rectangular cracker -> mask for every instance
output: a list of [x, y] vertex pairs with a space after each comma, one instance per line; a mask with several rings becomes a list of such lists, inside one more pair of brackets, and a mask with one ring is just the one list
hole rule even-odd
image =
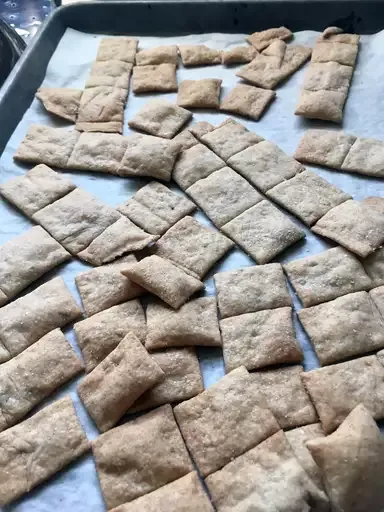
[[220, 104], [220, 110], [226, 112], [237, 114], [258, 121], [277, 94], [273, 91], [264, 89], [240, 83], [233, 88], [222, 100]]
[[309, 226], [313, 224], [334, 207], [352, 198], [351, 196], [316, 174], [309, 171], [305, 170], [294, 177], [281, 183], [267, 191], [266, 195], [292, 213]]
[[99, 312], [137, 297], [145, 291], [142, 288], [121, 274], [121, 270], [130, 264], [138, 262], [134, 255], [128, 255], [113, 262], [94, 269], [82, 272], [75, 277], [75, 281], [86, 315], [91, 316]]
[[223, 65], [228, 66], [235, 64], [242, 64], [247, 63], [253, 60], [257, 53], [256, 49], [252, 46], [237, 46], [222, 52], [221, 56]]
[[279, 431], [259, 445], [232, 461], [220, 471], [209, 476], [205, 482], [218, 512], [247, 512], [253, 509], [258, 512], [269, 512], [278, 510], [282, 512], [316, 510], [325, 512], [329, 510], [329, 504], [326, 495], [318, 489], [306, 473], [292, 451], [283, 431]]
[[190, 80], [183, 80], [180, 84], [177, 97], [177, 104], [182, 107], [188, 108], [211, 109], [219, 109], [222, 79], [204, 78], [206, 79]]
[[354, 144], [353, 144], [341, 166], [341, 170], [349, 172], [357, 173], [369, 176], [384, 177], [384, 143], [382, 140], [363, 138], [358, 137]]
[[115, 507], [149, 493], [193, 471], [193, 467], [175, 420], [170, 405], [166, 405], [99, 436], [96, 440], [92, 442], [92, 447], [104, 500], [108, 509]]
[[337, 91], [329, 90], [308, 91], [304, 89], [301, 92], [295, 111], [295, 114], [303, 117], [331, 121], [339, 124], [342, 120], [344, 107], [347, 97], [347, 93], [345, 89]]
[[0, 247], [0, 283], [1, 291], [6, 295], [7, 299], [11, 299], [30, 284], [49, 271], [61, 263], [70, 259], [70, 254], [53, 238], [39, 226], [35, 226], [15, 238], [11, 239]]
[[261, 51], [266, 48], [272, 43], [276, 40], [280, 40], [285, 41], [290, 39], [294, 35], [287, 27], [281, 26], [282, 27], [268, 29], [266, 30], [255, 32], [245, 38], [257, 51]]
[[222, 231], [233, 240], [248, 254], [259, 264], [267, 263], [293, 244], [305, 237], [305, 233], [285, 215], [268, 201], [263, 200], [240, 215], [222, 227]]
[[186, 346], [222, 346], [217, 313], [216, 297], [201, 297], [189, 301], [182, 306], [176, 311], [159, 301], [155, 301], [149, 302], [146, 310], [147, 322], [147, 335], [145, 343], [145, 347], [150, 351], [162, 348]]
[[199, 470], [200, 474], [204, 477], [224, 466], [234, 458], [242, 454], [274, 433], [279, 429], [279, 425], [271, 412], [266, 406], [264, 401], [255, 396], [251, 383], [251, 377], [244, 367], [240, 367], [225, 376], [212, 386], [199, 395], [174, 407], [175, 416], [187, 446]]
[[214, 172], [207, 177], [196, 182], [185, 191], [204, 212], [218, 228], [219, 228], [249, 208], [262, 200], [262, 196], [243, 178], [229, 167], [226, 167]]
[[23, 422], [0, 434], [0, 506], [5, 505], [18, 498], [49, 478], [73, 461], [85, 453], [89, 448], [89, 444], [77, 416], [71, 398], [67, 396], [46, 407]]
[[90, 373], [84, 378], [77, 388], [79, 396], [88, 412], [100, 431], [104, 432], [112, 428], [127, 411], [139, 396], [164, 378], [164, 374], [160, 367], [150, 356], [139, 340], [133, 333], [129, 332], [112, 352]]
[[85, 88], [87, 89], [97, 87], [110, 87], [129, 90], [130, 81], [133, 65], [120, 60], [115, 57], [113, 59], [106, 61], [96, 61], [92, 64], [90, 73], [86, 82]]
[[376, 420], [384, 418], [384, 369], [376, 356], [367, 356], [360, 358], [303, 373], [301, 377], [309, 394], [315, 406], [324, 430], [327, 435], [338, 427], [354, 408], [361, 403], [370, 411]]
[[166, 259], [160, 257], [156, 255], [151, 255], [123, 270], [122, 273], [151, 293], [155, 295], [175, 309], [178, 309], [183, 304], [195, 293], [204, 287], [203, 283]]
[[215, 129], [214, 125], [206, 121], [201, 121], [194, 123], [188, 130], [198, 139], [207, 133]]
[[326, 214], [312, 227], [312, 231], [320, 235], [328, 238], [338, 243], [347, 249], [361, 257], [364, 258], [377, 249], [384, 243], [384, 214], [377, 210], [369, 204], [353, 200], [348, 200], [332, 209]]
[[80, 131], [93, 132], [103, 132], [118, 133], [122, 134], [124, 117], [124, 110], [129, 90], [120, 88], [107, 86], [98, 86], [85, 89], [82, 96], [80, 103], [79, 111], [76, 123], [76, 129]]
[[313, 423], [318, 421], [317, 414], [308, 394], [300, 378], [303, 367], [298, 365], [269, 370], [254, 372], [250, 374], [252, 381], [253, 391], [256, 396], [263, 397], [282, 428], [291, 428]]
[[312, 63], [327, 62], [333, 61], [346, 66], [354, 67], [358, 51], [358, 45], [330, 41], [328, 42], [318, 40], [313, 50], [311, 61]]
[[384, 285], [384, 248], [379, 248], [374, 252], [364, 259], [362, 263], [366, 272], [371, 279], [374, 286], [380, 286]]
[[215, 274], [214, 277], [217, 297], [221, 318], [225, 318], [259, 311], [285, 307], [290, 307], [292, 304], [292, 300], [288, 291], [287, 283], [280, 263], [272, 263], [264, 265], [247, 267]]
[[59, 329], [55, 329], [44, 336], [38, 341], [11, 360], [0, 366], [0, 431], [7, 429], [21, 420], [27, 413], [59, 387], [76, 375], [83, 369], [83, 365]]
[[159, 350], [152, 353], [151, 356], [165, 374], [165, 378], [143, 394], [137, 399], [128, 412], [132, 413], [160, 406], [169, 403], [181, 402], [195, 396], [203, 391], [204, 387], [200, 370], [199, 362], [194, 347], [186, 348], [174, 348], [163, 350]]
[[135, 94], [155, 92], [173, 92], [177, 91], [178, 87], [176, 73], [176, 65], [169, 63], [162, 63], [158, 65], [149, 65], [135, 66], [133, 69], [133, 91]]
[[107, 38], [103, 38], [100, 42], [96, 59], [98, 61], [109, 61], [115, 59], [124, 62], [134, 64], [138, 43], [138, 39], [127, 37], [111, 37]]
[[221, 52], [215, 49], [205, 46], [207, 45], [178, 45], [178, 49], [181, 56], [182, 62], [185, 67], [199, 66], [219, 64], [221, 63]]
[[95, 314], [91, 317], [76, 323], [74, 326], [77, 342], [81, 350], [85, 363], [86, 372], [89, 373], [111, 353], [118, 345], [123, 338], [130, 332], [136, 336], [144, 344], [146, 332], [146, 325], [144, 311], [139, 300], [135, 299], [115, 306]]
[[223, 340], [223, 354], [226, 371], [228, 372], [242, 365], [251, 370], [277, 364], [302, 362], [303, 354], [299, 344], [296, 339], [292, 316], [292, 307], [280, 308], [260, 311], [223, 319], [219, 322]]
[[264, 193], [280, 183], [283, 183], [306, 169], [294, 159], [286, 154], [276, 145], [268, 141], [262, 141], [257, 144], [251, 146], [233, 156], [228, 160], [228, 164], [238, 172], [254, 186]]
[[305, 308], [321, 303], [329, 301], [350, 293], [371, 289], [373, 283], [367, 274], [362, 263], [352, 254], [341, 247], [335, 247], [317, 254], [293, 261], [283, 265], [285, 271], [295, 291]]
[[9, 353], [9, 358], [16, 356], [53, 329], [64, 326], [81, 316], [81, 311], [61, 277], [57, 277], [45, 283], [26, 295], [0, 309], [0, 338]]
[[219, 232], [206, 227], [201, 224], [192, 217], [186, 216], [169, 229], [160, 239], [156, 244], [153, 249], [156, 255], [166, 258], [193, 275], [197, 275], [201, 280], [206, 274], [234, 245], [232, 241]]
[[81, 97], [84, 91], [80, 89], [66, 88], [42, 87], [36, 91], [35, 97], [40, 100], [47, 111], [57, 116], [75, 124], [77, 116]]
[[129, 218], [136, 224], [149, 233], [156, 235], [161, 235], [179, 220], [193, 211], [197, 207], [189, 199], [174, 192], [166, 186], [158, 182], [154, 181], [142, 187], [131, 199], [116, 207], [121, 213]]
[[176, 65], [178, 64], [178, 54], [176, 45], [166, 45], [162, 46], [140, 50], [136, 55], [136, 66], [149, 65], [158, 65], [164, 63], [170, 63]]
[[8, 201], [13, 204], [27, 216], [30, 217], [35, 213], [46, 206], [66, 195], [76, 188], [75, 184], [60, 175], [45, 165], [41, 164], [36, 166], [21, 176], [11, 179], [0, 185], [0, 194]]

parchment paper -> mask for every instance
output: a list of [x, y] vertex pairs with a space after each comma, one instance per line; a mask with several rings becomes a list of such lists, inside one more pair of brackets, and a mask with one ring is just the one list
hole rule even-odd
[[[362, 37], [357, 65], [345, 111], [343, 130], [359, 136], [384, 139], [384, 95], [382, 91], [384, 80], [384, 31], [375, 35]], [[51, 512], [55, 510], [62, 512], [103, 512], [105, 508], [100, 490], [92, 457], [88, 455], [16, 503], [3, 509], [14, 512]], [[293, 154], [303, 132], [310, 127], [324, 126], [328, 129], [341, 129], [331, 123], [322, 123], [302, 120], [293, 114], [305, 71], [305, 67], [296, 73], [277, 89], [277, 98], [259, 122], [240, 120], [251, 130], [278, 144], [287, 154]], [[92, 63], [95, 59], [101, 36], [81, 33], [68, 28], [49, 63], [43, 86], [83, 88]], [[145, 182], [138, 180], [93, 173], [61, 172], [78, 185], [111, 205], [117, 205], [135, 193]], [[1, 183], [24, 172], [27, 168], [13, 162], [13, 153], [23, 138], [29, 125], [33, 123], [56, 126], [67, 126], [45, 111], [38, 100], [34, 100], [9, 142], [0, 160]], [[384, 180], [375, 179], [318, 168], [313, 168], [324, 178], [348, 192], [356, 199], [362, 199], [369, 195], [384, 195]], [[207, 34], [168, 38], [139, 37], [139, 48], [148, 48], [162, 44], [193, 43], [205, 43], [212, 48], [223, 49], [245, 43], [243, 34]], [[235, 76], [236, 68], [227, 68], [219, 65], [185, 70], [181, 65], [177, 71], [179, 84], [182, 79], [219, 78], [223, 80], [223, 95], [240, 80]], [[0, 207], [0, 240], [1, 244], [31, 227], [31, 222], [1, 200]], [[295, 245], [277, 260], [283, 262], [323, 251], [331, 245], [312, 233], [296, 219], [290, 217], [308, 233], [304, 242]], [[200, 349], [198, 352], [206, 388], [225, 374], [220, 350]], [[256, 264], [239, 249], [235, 249], [207, 275], [205, 293], [212, 296], [215, 292], [212, 275], [217, 272]], [[52, 395], [42, 406], [66, 394], [70, 393], [76, 404], [77, 412], [90, 440], [99, 434], [78, 398], [75, 387], [81, 377]], [[80, 304], [80, 300], [73, 278], [88, 266], [74, 259], [49, 274], [45, 279], [61, 275]], [[305, 352], [305, 369], [310, 370], [318, 366], [316, 358], [307, 338], [295, 319], [298, 338]], [[134, 96], [131, 91], [125, 113], [124, 135], [130, 133], [126, 123], [147, 100], [149, 96]], [[205, 120], [218, 124], [229, 116], [223, 114], [198, 111], [193, 117], [193, 121]], [[313, 46], [318, 33], [310, 31], [296, 33], [294, 43]], [[72, 328], [64, 332], [79, 354]], [[210, 221], [199, 211], [195, 216], [204, 223], [210, 226]], [[176, 101], [176, 94], [161, 95], [171, 101]], [[295, 297], [295, 309], [301, 309], [300, 303]], [[28, 291], [41, 284], [41, 280], [30, 287]]]

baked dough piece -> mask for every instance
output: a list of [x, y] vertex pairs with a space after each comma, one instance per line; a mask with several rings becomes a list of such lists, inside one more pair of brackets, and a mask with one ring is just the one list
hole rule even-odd
[[87, 80], [85, 87], [87, 89], [100, 86], [117, 88], [122, 89], [129, 90], [130, 81], [133, 65], [129, 63], [119, 60], [114, 57], [113, 59], [106, 61], [97, 60], [92, 64], [90, 73]]
[[192, 147], [197, 144], [198, 144], [198, 141], [196, 137], [192, 134], [190, 130], [186, 128], [186, 129], [182, 130], [179, 134], [175, 136], [172, 140], [173, 143], [178, 144], [179, 147], [181, 152], [186, 150]]
[[81, 98], [84, 91], [80, 89], [60, 88], [44, 88], [39, 88], [35, 96], [41, 101], [44, 107], [48, 112], [68, 121], [74, 123], [76, 122], [78, 112]]
[[237, 84], [222, 100], [220, 106], [220, 110], [250, 118], [258, 121], [277, 94], [273, 91], [255, 87], [245, 84]]
[[198, 108], [219, 109], [220, 96], [222, 80], [218, 79], [208, 78], [207, 79], [191, 80], [183, 80], [180, 84], [177, 99], [177, 104], [183, 107], [190, 108]]
[[237, 46], [222, 52], [222, 64], [227, 66], [235, 64], [242, 64], [250, 62], [254, 58], [258, 51], [252, 46]]
[[133, 69], [133, 92], [136, 94], [154, 92], [173, 92], [177, 91], [178, 87], [176, 73], [176, 65], [169, 63], [163, 63], [158, 65], [149, 65], [135, 66]]
[[138, 44], [138, 40], [134, 38], [124, 37], [111, 37], [109, 38], [103, 38], [100, 42], [96, 60], [99, 61], [104, 61], [117, 60], [129, 63], [134, 64]]
[[214, 125], [206, 121], [200, 121], [190, 126], [189, 131], [198, 139], [207, 133], [215, 129]]
[[383, 318], [384, 318], [384, 286], [380, 286], [371, 290], [369, 293], [370, 297], [373, 301], [380, 313]]
[[221, 52], [217, 50], [208, 47], [204, 45], [178, 45], [178, 49], [180, 53], [183, 65], [186, 67], [197, 66], [220, 64], [221, 62]]
[[262, 31], [256, 32], [246, 37], [246, 40], [259, 51], [261, 51], [267, 47], [276, 40], [280, 40], [285, 41], [290, 39], [293, 37], [293, 33], [287, 28], [282, 25], [281, 27], [269, 29]]
[[166, 46], [161, 46], [148, 49], [144, 49], [139, 51], [136, 55], [136, 66], [149, 65], [158, 65], [164, 63], [169, 63], [177, 65], [178, 61], [178, 54], [176, 45], [170, 45]]
[[374, 286], [380, 286], [384, 285], [384, 248], [380, 248], [364, 259], [362, 263], [366, 272], [372, 280]]

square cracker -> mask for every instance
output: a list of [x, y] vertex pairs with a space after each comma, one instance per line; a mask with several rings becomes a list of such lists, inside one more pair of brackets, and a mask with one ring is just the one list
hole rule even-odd
[[277, 94], [273, 91], [264, 89], [240, 83], [229, 92], [222, 100], [220, 106], [220, 110], [227, 112], [237, 114], [258, 121]]
[[159, 240], [154, 247], [153, 250], [157, 255], [170, 260], [177, 265], [193, 275], [197, 275], [201, 279], [234, 245], [232, 241], [218, 231], [206, 227], [191, 217], [187, 216], [182, 219], [169, 229]]
[[85, 248], [99, 235], [109, 226], [119, 219], [120, 215], [117, 211], [82, 189], [77, 188], [64, 197], [45, 207], [33, 215], [32, 219], [43, 226], [46, 230], [72, 254], [76, 254]]
[[220, 64], [221, 62], [221, 52], [215, 49], [210, 48], [205, 45], [178, 45], [178, 49], [180, 53], [183, 65], [186, 67], [197, 66]]
[[248, 254], [259, 264], [267, 263], [293, 244], [305, 237], [305, 233], [285, 215], [268, 201], [263, 200], [240, 215], [222, 227], [223, 232], [233, 240]]
[[276, 364], [301, 362], [303, 358], [303, 353], [295, 337], [295, 332], [292, 319], [292, 308], [286, 307], [245, 314], [220, 320], [220, 325], [223, 341], [223, 354], [226, 370], [228, 372], [243, 365], [249, 370], [257, 369]]
[[228, 164], [238, 172], [252, 184], [264, 193], [278, 184], [292, 178], [305, 169], [302, 165], [282, 151], [278, 146], [268, 141], [262, 141], [257, 144], [253, 145], [234, 155], [228, 160]]
[[128, 125], [132, 128], [143, 131], [152, 135], [169, 139], [173, 138], [185, 123], [192, 117], [192, 113], [180, 107], [165, 100], [157, 99], [153, 99], [144, 105], [135, 115], [132, 119], [128, 121]]
[[334, 207], [352, 198], [351, 196], [316, 174], [305, 170], [292, 178], [279, 184], [267, 191], [266, 195], [292, 213], [309, 226], [313, 224]]
[[75, 184], [60, 175], [45, 165], [40, 164], [28, 171], [22, 176], [11, 179], [0, 185], [0, 194], [11, 203], [23, 212], [26, 216], [30, 217], [35, 213], [46, 206], [66, 195], [76, 188]]
[[150, 356], [139, 340], [133, 333], [129, 332], [112, 352], [90, 373], [82, 380], [77, 389], [79, 396], [88, 412], [100, 431], [104, 432], [112, 428], [127, 411], [139, 396], [164, 378], [164, 374], [160, 367]]
[[86, 372], [90, 372], [110, 354], [118, 345], [123, 338], [130, 332], [136, 336], [140, 341], [144, 343], [146, 331], [146, 325], [144, 312], [140, 301], [136, 299], [112, 307], [95, 314], [91, 317], [76, 323], [74, 327], [77, 342], [81, 350], [85, 363]]
[[127, 268], [129, 264], [136, 263], [138, 259], [133, 255], [128, 255], [110, 263], [97, 268], [82, 272], [75, 277], [75, 282], [80, 295], [83, 306], [87, 316], [91, 316], [99, 312], [132, 299], [141, 295], [144, 291], [141, 287], [131, 281], [120, 272], [123, 268]]
[[343, 118], [344, 105], [348, 95], [348, 89], [345, 88], [338, 91], [328, 90], [323, 90], [309, 91], [302, 88], [295, 111], [295, 114], [309, 118], [336, 122], [337, 123], [341, 123]]
[[161, 509], [170, 512], [180, 512], [181, 508], [185, 512], [215, 512], [208, 496], [205, 492], [196, 472], [192, 472], [178, 479], [129, 503], [124, 504], [112, 510], [111, 512], [157, 512]]
[[75, 124], [77, 116], [80, 102], [83, 90], [79, 89], [67, 88], [41, 87], [36, 92], [35, 97], [41, 101], [46, 111]]
[[104, 500], [108, 509], [115, 507], [149, 493], [193, 471], [193, 466], [174, 418], [171, 406], [166, 405], [134, 420], [103, 434], [91, 443]]
[[170, 63], [176, 65], [178, 64], [178, 54], [176, 45], [166, 45], [162, 46], [140, 50], [136, 55], [136, 66], [149, 65], [158, 65], [164, 63]]
[[263, 140], [261, 136], [249, 131], [246, 127], [236, 121], [230, 119], [230, 120], [217, 127], [217, 128], [201, 137], [201, 142], [205, 144], [222, 159], [226, 161], [235, 154]]
[[179, 145], [162, 138], [149, 135], [136, 134], [126, 138], [127, 147], [125, 153], [116, 173], [121, 176], [147, 176], [166, 181], [170, 181], [173, 168], [180, 149]]
[[366, 272], [362, 263], [352, 254], [341, 247], [335, 247], [317, 254], [293, 261], [283, 265], [285, 271], [295, 291], [302, 303], [304, 307], [307, 307], [332, 300], [343, 295], [368, 289], [372, 287], [372, 282]]
[[76, 413], [71, 397], [67, 396], [45, 407], [23, 422], [0, 434], [0, 506], [5, 505], [27, 493], [89, 450], [89, 444]]
[[178, 88], [176, 73], [176, 65], [169, 63], [164, 63], [157, 65], [151, 65], [135, 66], [133, 69], [133, 92], [136, 94], [154, 92], [175, 92]]
[[225, 318], [258, 311], [284, 307], [292, 305], [292, 300], [288, 291], [287, 283], [280, 263], [272, 263], [267, 265], [257, 266], [252, 266], [215, 274], [214, 277], [217, 297], [221, 318]]
[[129, 218], [136, 224], [149, 233], [158, 235], [162, 234], [178, 221], [196, 209], [195, 204], [185, 197], [174, 192], [166, 186], [160, 183], [153, 181], [143, 187], [130, 199], [117, 207], [120, 212]]
[[253, 60], [257, 52], [253, 46], [237, 46], [222, 52], [222, 65], [229, 66], [235, 64], [240, 64], [247, 63]]
[[107, 61], [99, 61], [97, 60], [92, 64], [90, 73], [86, 82], [85, 89], [102, 86], [107, 87], [112, 87], [122, 89], [129, 90], [130, 80], [133, 66], [131, 63], [127, 63], [120, 60], [111, 59]]
[[377, 420], [384, 418], [384, 369], [376, 356], [367, 356], [360, 358], [303, 373], [301, 377], [309, 394], [315, 406], [326, 435], [338, 427], [351, 411], [360, 403], [368, 409]]
[[134, 64], [138, 44], [138, 40], [134, 38], [124, 37], [112, 37], [110, 38], [103, 38], [100, 42], [96, 59], [98, 61], [103, 61], [118, 60], [129, 63]]
[[259, 445], [232, 461], [220, 471], [213, 474], [206, 479], [206, 484], [218, 512], [247, 512], [253, 509], [258, 512], [284, 511], [284, 512], [313, 510], [325, 512], [329, 510], [329, 504], [326, 495], [316, 487], [302, 467], [292, 451], [283, 431], [279, 431]]
[[364, 258], [377, 249], [384, 243], [384, 214], [377, 210], [369, 204], [353, 200], [348, 200], [332, 209], [326, 214], [312, 227], [312, 231], [320, 235], [328, 238], [338, 243], [359, 256]]
[[318, 91], [322, 90], [342, 92], [347, 92], [349, 87], [353, 72], [353, 68], [350, 66], [346, 66], [336, 63], [338, 62], [314, 63], [312, 61], [308, 68], [304, 79], [303, 88], [308, 91]]
[[281, 26], [282, 27], [268, 29], [263, 31], [254, 32], [254, 33], [246, 37], [246, 40], [259, 51], [261, 51], [269, 46], [273, 42], [276, 40], [280, 40], [285, 41], [290, 39], [294, 35], [287, 27]]
[[372, 280], [374, 286], [380, 286], [384, 285], [384, 248], [380, 248], [364, 259], [362, 263], [366, 272]]
[[128, 90], [109, 86], [100, 86], [85, 89], [80, 102], [79, 111], [76, 123], [76, 129], [80, 131], [95, 132], [101, 132], [122, 133], [123, 129], [124, 111]]
[[365, 175], [371, 176], [384, 177], [384, 141], [375, 139], [362, 138], [358, 138], [352, 146], [341, 166], [341, 170], [350, 172], [354, 172]]
[[199, 470], [200, 474], [204, 477], [223, 467], [234, 458], [237, 457], [279, 430], [279, 425], [271, 412], [266, 406], [265, 402], [255, 395], [251, 382], [251, 377], [244, 367], [240, 367], [225, 376], [212, 386], [197, 396], [176, 406], [174, 410], [175, 416], [187, 446]]
[[194, 347], [186, 348], [174, 348], [153, 352], [151, 356], [161, 368], [165, 375], [164, 379], [139, 397], [128, 412], [133, 412], [141, 411], [169, 403], [181, 402], [193, 397], [202, 392], [204, 388], [198, 359]]
[[354, 67], [358, 51], [358, 45], [347, 44], [339, 42], [322, 42], [318, 41], [315, 46], [312, 53], [311, 63], [332, 62], [330, 61], [336, 62], [342, 65]]
[[186, 129], [183, 130], [172, 139], [173, 143], [178, 144], [180, 147], [180, 151], [183, 151], [188, 149], [192, 147], [197, 144], [198, 144], [198, 141], [196, 137], [192, 134], [190, 130], [186, 128]]
[[242, 177], [237, 173], [227, 166], [214, 172], [207, 177], [196, 182], [185, 191], [204, 212], [218, 228], [230, 221], [238, 215], [259, 202], [264, 198]]
[[250, 374], [252, 380], [253, 390], [254, 394], [259, 397], [264, 397], [268, 405], [282, 428], [290, 428], [313, 423], [318, 421], [317, 414], [308, 394], [300, 378], [303, 367], [298, 365], [269, 370], [254, 372]]
[[53, 167], [58, 167], [65, 168], [75, 145], [80, 135], [78, 131], [39, 125], [31, 125], [28, 130], [26, 135], [14, 154], [13, 158], [17, 161], [49, 165]]
[[188, 298], [198, 291], [204, 288], [204, 284], [199, 280], [183, 271], [182, 269], [169, 261], [156, 255], [152, 255], [132, 265], [126, 269], [122, 270], [122, 273], [151, 293], [155, 295], [175, 309], [177, 309], [188, 300]]
[[217, 313], [216, 297], [202, 297], [192, 300], [184, 304], [180, 309], [176, 311], [161, 302], [150, 301], [146, 310], [147, 322], [147, 335], [145, 343], [145, 347], [149, 350], [155, 350], [161, 348], [198, 345], [201, 346], [222, 346]]
[[186, 150], [181, 152], [180, 155], [175, 164], [172, 175], [173, 180], [179, 185], [181, 189], [185, 191], [189, 187], [199, 180], [205, 178], [217, 170], [225, 167], [226, 163], [212, 151], [204, 145], [199, 143]]
[[222, 80], [220, 79], [206, 78], [208, 79], [190, 80], [183, 80], [180, 84], [177, 99], [177, 104], [183, 107], [192, 108], [206, 108], [219, 109], [220, 96]]

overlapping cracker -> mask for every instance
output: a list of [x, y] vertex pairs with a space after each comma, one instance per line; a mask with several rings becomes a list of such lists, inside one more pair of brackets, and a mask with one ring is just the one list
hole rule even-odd
[[183, 65], [186, 67], [197, 66], [220, 64], [221, 62], [221, 52], [215, 49], [210, 48], [205, 45], [178, 45], [178, 49], [180, 53]]
[[198, 141], [188, 128], [187, 130], [187, 128], [183, 130], [177, 135], [172, 139], [172, 142], [179, 145], [180, 149], [180, 151], [184, 151], [192, 147], [197, 144], [198, 144]]
[[221, 56], [222, 60], [222, 64], [227, 66], [235, 64], [241, 64], [250, 62], [255, 56], [257, 52], [253, 46], [237, 46], [222, 52]]
[[158, 65], [164, 63], [169, 63], [177, 65], [178, 61], [178, 54], [176, 45], [162, 46], [152, 48], [140, 50], [136, 55], [136, 66], [149, 65]]
[[286, 41], [290, 39], [294, 35], [287, 27], [281, 26], [282, 27], [268, 29], [263, 31], [256, 32], [246, 37], [246, 40], [259, 51], [261, 51], [266, 48], [272, 43], [276, 40]]
[[134, 64], [138, 44], [138, 40], [134, 38], [124, 37], [111, 37], [101, 39], [97, 55], [97, 61], [104, 61], [117, 60], [129, 63]]
[[200, 108], [217, 109], [219, 108], [221, 87], [222, 79], [205, 78], [207, 79], [191, 80], [183, 80], [180, 84], [177, 99], [177, 104], [182, 107], [191, 108]]
[[214, 125], [206, 121], [200, 121], [190, 126], [192, 127], [188, 128], [191, 133], [198, 139], [207, 133], [215, 129]]
[[48, 112], [68, 121], [75, 123], [76, 121], [83, 90], [79, 89], [63, 88], [43, 88], [38, 89], [35, 96], [41, 101], [44, 107]]
[[147, 65], [135, 66], [133, 69], [133, 92], [136, 94], [154, 92], [172, 92], [177, 91], [178, 87], [176, 75], [176, 65], [169, 63], [163, 63], [156, 65]]
[[250, 118], [258, 121], [277, 94], [273, 91], [264, 89], [240, 83], [233, 88], [222, 100], [220, 104], [220, 110]]

